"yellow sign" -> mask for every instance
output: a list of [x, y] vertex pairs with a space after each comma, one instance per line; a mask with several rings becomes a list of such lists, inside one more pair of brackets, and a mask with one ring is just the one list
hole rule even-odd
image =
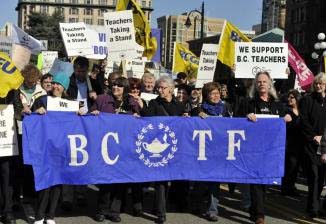
[[181, 72], [185, 72], [188, 76], [188, 78], [196, 78], [197, 76], [198, 67], [199, 63], [199, 58], [193, 53], [188, 49], [185, 47], [180, 43], [175, 43], [174, 48], [173, 66], [172, 71], [175, 73]]
[[15, 66], [7, 54], [0, 52], [0, 97], [2, 98], [6, 97], [9, 91], [13, 89], [18, 89], [21, 85], [22, 84], [24, 79], [21, 74], [17, 67]]

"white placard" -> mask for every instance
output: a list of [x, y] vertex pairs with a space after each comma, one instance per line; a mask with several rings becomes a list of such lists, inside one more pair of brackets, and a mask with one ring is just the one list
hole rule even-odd
[[3, 52], [9, 55], [10, 59], [12, 55], [12, 51], [13, 43], [12, 39], [9, 38], [5, 36], [0, 36], [0, 52]]
[[47, 99], [47, 111], [56, 111], [73, 112], [77, 112], [79, 109], [79, 102], [77, 101], [72, 101], [64, 99], [57, 97], [48, 96]]
[[127, 60], [126, 63], [126, 68], [128, 77], [131, 77], [141, 79], [144, 73], [145, 65], [146, 61], [144, 60], [139, 60], [136, 59], [132, 60]]
[[212, 82], [213, 80], [216, 67], [218, 45], [216, 44], [203, 44], [203, 46], [201, 52], [199, 63], [198, 72], [196, 84], [195, 88], [202, 88], [205, 83]]
[[54, 62], [57, 57], [58, 59], [58, 52], [56, 51], [42, 51], [42, 67], [41, 72], [43, 75], [49, 72], [52, 67]]
[[17, 135], [14, 117], [14, 110], [13, 105], [0, 105], [0, 157], [18, 155], [19, 151], [18, 150]]
[[279, 118], [279, 115], [264, 114], [255, 114], [256, 118]]
[[48, 49], [48, 40], [39, 40], [41, 43], [44, 51], [47, 51]]
[[69, 57], [74, 56], [84, 56], [93, 54], [92, 44], [91, 43], [89, 31], [83, 22], [78, 22], [80, 23], [60, 23], [60, 30], [66, 50], [67, 54]]
[[109, 74], [113, 72], [117, 72], [119, 71], [120, 63], [122, 62], [118, 61], [120, 62], [111, 61], [107, 60], [107, 63], [105, 69], [105, 74], [104, 76], [107, 80], [109, 75]]
[[235, 74], [235, 78], [254, 78], [257, 73], [261, 71], [267, 71], [273, 79], [287, 79], [286, 69], [288, 68], [288, 47], [287, 43], [264, 43], [242, 42], [235, 42], [235, 63], [236, 67]]
[[123, 10], [125, 11], [112, 12], [104, 13], [104, 21], [107, 33], [108, 40], [107, 44], [108, 50], [108, 59], [113, 61], [117, 61], [129, 59], [131, 60], [137, 58], [138, 54], [136, 48], [135, 33], [133, 19], [133, 15], [131, 10]]
[[52, 66], [49, 72], [50, 74], [54, 76], [59, 73], [63, 73], [68, 75], [71, 76], [74, 70], [73, 68], [73, 64], [72, 64], [68, 62], [64, 62], [56, 58], [54, 61]]
[[148, 102], [149, 101], [153, 99], [155, 99], [159, 96], [157, 94], [153, 94], [147, 93], [142, 92], [140, 96], [141, 98], [142, 99]]
[[107, 35], [104, 26], [94, 25], [87, 25], [86, 23], [86, 26], [89, 31], [89, 35], [92, 45], [93, 53], [90, 55], [85, 56], [90, 59], [105, 59], [108, 53], [107, 46]]

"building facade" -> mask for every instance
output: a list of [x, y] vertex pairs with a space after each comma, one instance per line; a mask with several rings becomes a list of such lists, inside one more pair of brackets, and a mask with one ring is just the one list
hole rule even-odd
[[[18, 26], [24, 29], [24, 30], [28, 28], [28, 17], [31, 13], [36, 12], [51, 15], [55, 12], [59, 12], [63, 15], [64, 21], [68, 23], [79, 22], [84, 22], [91, 25], [104, 25], [104, 19], [103, 15], [105, 12], [114, 11], [116, 6], [117, 0], [19, 0], [16, 10], [18, 13]], [[148, 19], [150, 20], [150, 13], [153, 11], [152, 6], [152, 0], [136, 0], [140, 5], [145, 13]]]
[[[191, 24], [188, 28], [185, 24], [187, 19], [187, 14], [181, 14], [183, 15], [164, 16], [157, 19], [158, 28], [162, 29], [161, 52], [161, 62], [164, 67], [171, 69], [173, 61], [173, 50], [174, 42], [182, 42], [186, 46], [188, 46], [188, 41], [200, 38], [201, 32], [201, 15], [191, 14], [190, 18]], [[204, 37], [212, 36], [222, 32], [223, 24], [225, 19], [211, 18], [205, 17], [204, 26]]]
[[287, 5], [285, 33], [285, 39], [289, 41], [303, 58], [304, 58], [308, 66], [315, 74], [320, 71], [320, 67], [318, 61], [311, 58], [311, 54], [315, 51], [314, 48], [314, 44], [318, 41], [317, 36], [320, 32], [326, 33], [326, 16], [325, 12], [326, 8], [326, 0], [288, 0]]
[[[262, 16], [261, 31], [263, 33], [270, 30], [275, 28], [279, 28], [284, 29], [285, 27], [286, 7], [286, 0], [263, 0], [262, 12]], [[292, 0], [287, 0], [290, 1], [294, 1]]]

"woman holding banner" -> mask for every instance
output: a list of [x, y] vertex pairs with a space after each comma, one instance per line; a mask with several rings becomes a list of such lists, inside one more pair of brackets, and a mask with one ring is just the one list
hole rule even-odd
[[[172, 78], [165, 76], [161, 76], [157, 81], [157, 88], [159, 95], [157, 98], [150, 101], [148, 107], [144, 107], [141, 114], [144, 116], [183, 116], [185, 111], [184, 105], [176, 100], [173, 94], [174, 92], [174, 82]], [[155, 182], [155, 203], [157, 210], [157, 217], [158, 215], [157, 223], [164, 223], [166, 220], [166, 193], [168, 185], [168, 182]], [[172, 183], [179, 189], [185, 189], [186, 183], [181, 181], [179, 182]], [[178, 192], [178, 197], [182, 197], [184, 202], [186, 191]]]
[[[271, 78], [268, 72], [258, 72], [255, 77], [255, 79], [249, 93], [249, 99], [245, 100], [239, 109], [239, 116], [246, 116], [250, 121], [255, 122], [257, 121], [257, 115], [274, 115], [278, 116], [283, 117], [286, 122], [291, 122], [291, 116], [287, 114], [285, 116], [285, 109], [282, 104], [279, 100]], [[251, 206], [249, 210], [250, 218], [257, 224], [261, 224], [265, 223], [264, 201], [265, 189], [265, 185], [259, 184], [250, 184]]]
[[[129, 88], [130, 90], [128, 79], [124, 77], [118, 77], [112, 84], [112, 93], [104, 94], [98, 96], [95, 102], [90, 109], [92, 114], [97, 115], [101, 112], [117, 114], [128, 114], [139, 115], [140, 109], [138, 104], [133, 97], [129, 95]], [[95, 217], [95, 221], [102, 222], [107, 218], [113, 222], [121, 222], [120, 213], [122, 200], [127, 184], [102, 184], [97, 187], [99, 187], [99, 192], [97, 204], [97, 212]], [[140, 209], [142, 207], [136, 207]]]
[[[60, 195], [61, 191], [61, 186], [56, 185], [38, 192], [38, 197], [37, 201], [35, 221], [34, 224], [43, 224], [45, 220], [47, 224], [55, 224], [54, 218], [56, 209]], [[68, 97], [65, 91], [66, 91], [69, 85], [69, 75], [62, 73], [57, 73], [53, 78], [52, 83], [53, 87], [52, 96], [67, 99]], [[47, 103], [48, 96], [46, 95], [37, 99], [33, 105], [32, 111], [36, 112], [42, 115], [46, 113]]]
[[[216, 82], [209, 82], [211, 83], [206, 83], [203, 87], [202, 91], [203, 101], [200, 107], [195, 108], [192, 112], [192, 115], [196, 116], [200, 116], [202, 118], [206, 118], [210, 116], [223, 117], [229, 117], [233, 115], [230, 105], [221, 99], [221, 85]], [[218, 205], [219, 199], [218, 201], [220, 187], [220, 183], [214, 182], [204, 182], [208, 186], [209, 196], [209, 204], [208, 208], [206, 212], [206, 216], [207, 220], [216, 222], [218, 219]]]

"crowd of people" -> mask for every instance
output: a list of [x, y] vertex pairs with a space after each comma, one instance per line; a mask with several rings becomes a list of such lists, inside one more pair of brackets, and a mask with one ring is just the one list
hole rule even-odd
[[[202, 88], [196, 88], [192, 79], [188, 81], [186, 73], [179, 73], [175, 80], [167, 76], [157, 77], [146, 71], [141, 79], [124, 77], [120, 72], [111, 72], [106, 79], [105, 72], [105, 63], [94, 65], [89, 73], [89, 60], [84, 57], [77, 57], [73, 63], [74, 71], [72, 75], [63, 73], [42, 75], [35, 65], [29, 64], [21, 71], [25, 81], [18, 90], [13, 90], [4, 98], [0, 98], [0, 104], [14, 104], [19, 137], [20, 153], [18, 157], [0, 157], [1, 181], [1, 193], [3, 201], [2, 211], [4, 223], [16, 223], [13, 213], [13, 204], [19, 199], [32, 195], [34, 186], [32, 168], [22, 163], [21, 123], [25, 116], [33, 112], [46, 115], [47, 101], [47, 96], [53, 96], [78, 101], [80, 108], [76, 117], [91, 113], [95, 116], [103, 112], [115, 114], [127, 114], [137, 116], [198, 116], [204, 119], [208, 117], [245, 117], [251, 122], [256, 122], [259, 114], [277, 115], [283, 118], [287, 126], [285, 160], [285, 171], [281, 187], [281, 194], [295, 196], [299, 195], [295, 185], [299, 170], [303, 171], [307, 179], [308, 189], [307, 212], [311, 218], [324, 217], [323, 209], [326, 205], [326, 201], [321, 205], [321, 194], [326, 182], [326, 74], [320, 73], [315, 77], [311, 90], [304, 94], [292, 89], [282, 93], [274, 87], [273, 81], [268, 72], [260, 72], [256, 75], [254, 80], [243, 80], [242, 90], [234, 85], [221, 84], [217, 82], [206, 83]], [[109, 219], [113, 222], [121, 222], [120, 214], [124, 195], [129, 188], [132, 192], [133, 214], [137, 216], [143, 215], [142, 203], [143, 189], [148, 187], [148, 183], [135, 183], [131, 184], [99, 184], [97, 207], [94, 211], [94, 219], [99, 222]], [[58, 185], [37, 192], [34, 224], [54, 224], [55, 213], [58, 203], [65, 211], [71, 211], [75, 200], [80, 205], [86, 205], [86, 186]], [[174, 181], [169, 185], [167, 181], [157, 182], [153, 184], [155, 191], [155, 197], [154, 210], [157, 217], [156, 223], [164, 223], [166, 219], [166, 203], [168, 188], [174, 189], [178, 210], [185, 211], [187, 207], [187, 193], [189, 189], [189, 181]], [[244, 209], [249, 212], [251, 220], [258, 224], [265, 223], [264, 198], [266, 185], [256, 184], [239, 184], [229, 184], [230, 190], [237, 186], [242, 193]], [[205, 218], [210, 221], [218, 221], [218, 208], [220, 183], [216, 182], [201, 183], [207, 188], [208, 202]], [[141, 93], [157, 94], [156, 98], [149, 101], [141, 98]]]

